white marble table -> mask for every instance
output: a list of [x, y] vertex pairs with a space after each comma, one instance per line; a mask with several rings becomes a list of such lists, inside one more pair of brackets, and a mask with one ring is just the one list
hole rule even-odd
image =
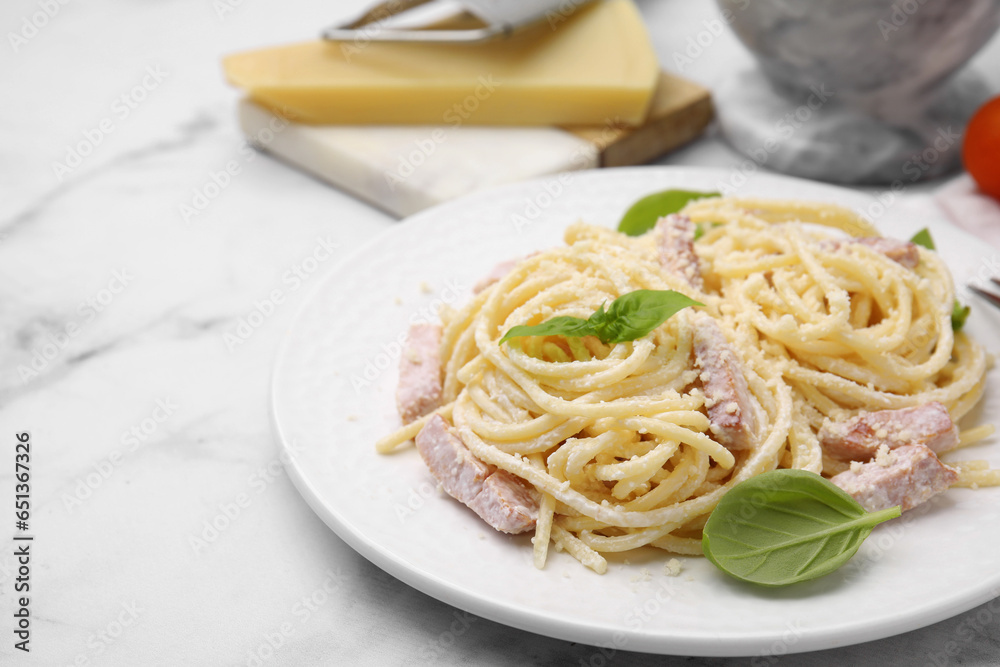
[[[233, 119], [237, 92], [223, 84], [218, 57], [238, 49], [311, 37], [323, 26], [360, 10], [364, 1], [266, 3], [229, 0], [147, 3], [10, 0], [0, 10], [5, 43], [0, 60], [0, 307], [4, 345], [0, 354], [0, 430], [6, 442], [0, 469], [0, 503], [5, 521], [11, 520], [14, 433], [31, 431], [32, 487], [31, 654], [14, 651], [11, 631], [16, 571], [7, 528], [0, 558], [0, 663], [65, 665], [560, 664], [743, 664], [751, 660], [664, 658], [621, 652], [609, 657], [592, 647], [543, 638], [467, 615], [399, 583], [354, 553], [310, 511], [281, 469], [268, 418], [268, 380], [276, 346], [316, 274], [395, 221], [373, 209], [245, 148]], [[1000, 619], [984, 607], [920, 631], [870, 644], [783, 659], [789, 664], [996, 664], [1000, 658]], [[661, 59], [668, 67], [715, 15], [714, 4], [673, 1], [643, 2]], [[685, 65], [685, 74], [711, 86], [748, 55], [724, 32]], [[661, 161], [665, 164], [735, 166], [741, 160], [713, 135]], [[275, 288], [284, 299], [238, 346], [230, 337]], [[976, 61], [989, 69], [993, 90], [1000, 90], [1000, 43], [996, 39]], [[207, 204], [195, 216], [181, 214], [201, 194]], [[227, 180], [216, 175], [233, 162], [238, 172]]]

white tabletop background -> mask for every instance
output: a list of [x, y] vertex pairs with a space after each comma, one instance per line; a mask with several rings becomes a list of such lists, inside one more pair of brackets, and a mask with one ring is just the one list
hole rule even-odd
[[[224, 83], [219, 58], [228, 52], [312, 38], [322, 26], [353, 16], [365, 0], [262, 2], [243, 0], [148, 2], [7, 0], [0, 11], [0, 318], [0, 458], [0, 514], [13, 534], [13, 434], [32, 432], [32, 489], [31, 654], [13, 650], [15, 564], [8, 536], [0, 549], [0, 663], [15, 665], [380, 665], [384, 664], [697, 665], [776, 664], [772, 660], [659, 657], [567, 643], [480, 620], [405, 586], [355, 554], [313, 514], [282, 471], [268, 418], [268, 378], [278, 343], [318, 270], [293, 290], [281, 277], [323, 246], [337, 246], [326, 266], [397, 221], [268, 157], [247, 151], [233, 117], [239, 93]], [[1000, 617], [995, 603], [918, 631], [863, 645], [781, 658], [787, 665], [1000, 664]], [[674, 54], [718, 16], [714, 3], [646, 0], [640, 4], [662, 63], [673, 70]], [[713, 40], [683, 74], [711, 87], [751, 60], [728, 30]], [[713, 132], [659, 163], [733, 167], [741, 161]], [[275, 288], [287, 297], [245, 343], [230, 350], [225, 338]], [[179, 210], [233, 159], [241, 169], [200, 214], [185, 221]], [[1000, 40], [994, 39], [974, 62], [1000, 92]], [[96, 145], [78, 166], [62, 170], [68, 149], [89, 136]], [[138, 85], [146, 86], [146, 98], [129, 108], [120, 98]], [[228, 511], [231, 520], [219, 533], [206, 532], [205, 523]], [[910, 205], [923, 199], [933, 184], [909, 190]]]

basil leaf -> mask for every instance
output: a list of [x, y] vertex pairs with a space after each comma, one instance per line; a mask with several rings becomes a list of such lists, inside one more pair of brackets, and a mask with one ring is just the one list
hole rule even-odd
[[910, 240], [913, 243], [932, 251], [936, 250], [935, 245], [928, 229], [924, 228], [916, 233]]
[[618, 231], [631, 236], [639, 236], [653, 228], [659, 218], [682, 210], [690, 201], [703, 198], [720, 196], [719, 192], [706, 192], [679, 190], [668, 190], [646, 196], [636, 202], [626, 211], [618, 225]]
[[670, 290], [637, 290], [623, 295], [612, 302], [603, 321], [594, 323], [597, 335], [604, 343], [617, 343], [635, 340], [647, 335], [677, 312], [686, 307], [696, 305], [704, 305], [681, 293]]
[[951, 316], [951, 324], [953, 331], [960, 331], [963, 327], [971, 311], [971, 307], [967, 305], [963, 307], [961, 303], [956, 298], [953, 304], [953, 308]]
[[596, 311], [589, 317], [588, 322], [594, 330], [596, 335], [597, 330], [607, 326], [607, 313], [605, 310], [605, 305], [603, 302]]
[[531, 336], [562, 335], [566, 336], [581, 337], [595, 333], [589, 321], [574, 317], [566, 316], [559, 316], [536, 325], [520, 325], [512, 327], [498, 342], [501, 344], [512, 338], [518, 337]]
[[670, 290], [635, 290], [614, 300], [606, 311], [603, 303], [588, 320], [567, 316], [559, 316], [536, 325], [518, 325], [508, 330], [500, 340], [499, 345], [515, 337], [529, 336], [561, 335], [569, 337], [597, 336], [604, 343], [618, 343], [635, 340], [648, 334], [681, 309], [694, 305], [704, 305], [678, 292]]
[[766, 586], [781, 586], [820, 577], [834, 571], [849, 560], [877, 524], [901, 515], [899, 506], [869, 514], [844, 491], [815, 473], [792, 469], [782, 469], [768, 472], [740, 483], [726, 493], [707, 521], [703, 533], [703, 549], [709, 560], [726, 573], [738, 579]]

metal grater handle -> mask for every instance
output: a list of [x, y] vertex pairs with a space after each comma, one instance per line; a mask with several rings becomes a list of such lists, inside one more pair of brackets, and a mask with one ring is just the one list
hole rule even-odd
[[480, 28], [447, 30], [385, 28], [375, 31], [364, 31], [362, 28], [429, 3], [434, 0], [387, 0], [375, 6], [353, 21], [326, 29], [322, 34], [323, 39], [334, 41], [350, 41], [362, 36], [366, 41], [460, 43], [481, 42], [512, 34], [516, 30], [548, 18], [554, 13], [563, 19], [581, 6], [594, 0], [464, 0], [460, 3], [471, 14], [482, 20], [486, 25]]

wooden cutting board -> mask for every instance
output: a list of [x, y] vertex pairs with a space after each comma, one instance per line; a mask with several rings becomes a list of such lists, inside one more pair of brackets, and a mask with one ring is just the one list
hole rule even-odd
[[647, 122], [638, 128], [623, 127], [612, 119], [602, 127], [533, 128], [444, 126], [316, 126], [293, 124], [244, 99], [239, 107], [240, 126], [251, 143], [283, 161], [401, 218], [479, 189], [570, 170], [633, 165], [646, 163], [699, 136], [714, 116], [708, 90], [672, 74], [662, 73]]

